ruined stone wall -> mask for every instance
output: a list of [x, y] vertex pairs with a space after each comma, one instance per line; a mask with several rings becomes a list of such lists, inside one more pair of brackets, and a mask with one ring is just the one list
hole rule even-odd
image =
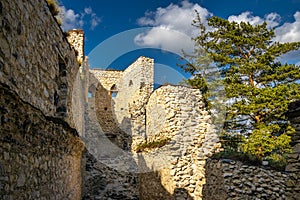
[[[110, 93], [110, 91], [113, 85], [116, 85], [123, 75], [124, 72], [122, 71], [112, 70], [104, 71], [106, 70], [96, 69], [91, 69], [89, 70], [90, 74], [99, 82], [94, 81], [94, 85], [90, 84], [92, 87], [96, 88], [98, 87], [97, 84], [101, 84], [107, 91], [109, 95]], [[94, 78], [89, 78], [92, 79]]]
[[[83, 164], [84, 168], [83, 177], [83, 199], [120, 199], [129, 200], [138, 199], [137, 175], [129, 172], [130, 165], [136, 165], [134, 161], [130, 156], [126, 155], [127, 145], [130, 141], [128, 138], [124, 140], [124, 134], [113, 120], [111, 108], [107, 105], [107, 110], [104, 110], [105, 103], [110, 104], [111, 97], [100, 83], [95, 91], [89, 99], [87, 109], [87, 114], [85, 120], [85, 135], [83, 138], [85, 142], [86, 150], [83, 156]], [[98, 80], [90, 74], [90, 84], [98, 84]]]
[[[129, 135], [124, 132], [119, 126], [117, 122], [114, 110], [114, 101], [112, 97], [112, 92], [111, 90], [113, 86], [116, 92], [116, 84], [123, 75], [123, 71], [112, 71], [94, 70], [90, 70], [89, 79], [89, 88], [90, 94], [88, 106], [89, 106], [89, 112], [94, 112], [97, 118], [98, 127], [102, 133], [106, 135], [112, 142], [118, 146], [123, 149], [127, 149], [130, 139], [125, 139]], [[87, 116], [90, 117], [91, 113]]]
[[117, 83], [117, 87], [118, 93], [114, 100], [115, 104], [114, 109], [118, 123], [123, 130], [134, 137], [135, 136], [145, 135], [145, 106], [152, 91], [153, 91], [154, 71], [154, 60], [149, 58], [144, 57], [140, 57], [125, 70], [122, 79]]
[[81, 157], [84, 145], [76, 135], [76, 130], [72, 129], [66, 122], [45, 116], [42, 112], [23, 100], [13, 91], [1, 83], [0, 86], [0, 117], [1, 115], [0, 129], [0, 199], [6, 200], [13, 199], [81, 199]]
[[13, 1], [3, 0], [1, 3], [1, 33], [0, 40], [1, 45], [0, 70], [0, 79], [19, 95], [23, 100], [32, 104], [42, 111], [45, 115], [55, 117], [61, 117], [74, 127], [72, 119], [71, 108], [72, 99], [73, 81], [79, 68], [74, 50], [71, 47], [64, 36], [56, 21], [52, 16], [45, 1]]
[[94, 69], [90, 69], [90, 73], [89, 78], [90, 81], [89, 86], [89, 90], [91, 95], [89, 99], [90, 104], [94, 104], [95, 108], [94, 108], [97, 113], [98, 120], [101, 128], [105, 133], [110, 134], [117, 134], [121, 131], [117, 123], [114, 110], [114, 101], [112, 97], [112, 92], [118, 91], [116, 85], [123, 75], [123, 71], [107, 71]]
[[0, 188], [0, 199], [81, 199], [81, 154], [83, 150], [83, 144], [79, 139], [73, 120], [72, 109], [72, 96], [75, 78], [79, 68], [75, 52], [68, 42], [53, 16], [51, 14], [45, 1], [34, 0], [30, 1], [4, 0], [0, 2], [0, 17], [1, 21], [0, 42], [0, 82], [1, 86], [0, 111]]
[[139, 57], [136, 61], [123, 71], [111, 71], [95, 70], [97, 69], [90, 70], [90, 80], [96, 80], [89, 84], [90, 90], [94, 95], [98, 94], [95, 100], [96, 109], [101, 127], [106, 133], [121, 133], [127, 135], [131, 140], [129, 145], [131, 149], [135, 149], [136, 144], [145, 141], [145, 135], [146, 124], [145, 113], [146, 115], [145, 107], [150, 95], [153, 90], [154, 72], [154, 63], [153, 59], [143, 57]]
[[78, 62], [81, 64], [83, 63], [85, 57], [84, 50], [84, 34], [83, 30], [75, 29], [76, 30], [71, 30], [67, 32], [67, 39], [70, 44], [72, 44], [72, 46], [75, 50], [75, 54], [76, 52]]
[[300, 101], [299, 101], [292, 103], [289, 108], [289, 110], [288, 117], [292, 124], [295, 129], [295, 133], [292, 136], [292, 144], [291, 142], [292, 149], [292, 153], [288, 155], [288, 164], [286, 167], [286, 171], [290, 173], [290, 179], [287, 183], [287, 194], [288, 198], [292, 199], [296, 197], [300, 197]]
[[[161, 87], [154, 91], [150, 98], [146, 108], [147, 128], [146, 134], [148, 143], [161, 141], [167, 138], [171, 140], [165, 145], [157, 149], [147, 149], [142, 155], [145, 161], [145, 165], [150, 169], [154, 170], [160, 176], [161, 184], [175, 198], [189, 199], [187, 197], [195, 199], [202, 199], [202, 187], [206, 180], [204, 167], [207, 158], [217, 151], [220, 146], [218, 142], [218, 136], [214, 128], [211, 124], [211, 118], [206, 110], [199, 90], [189, 88], [182, 86], [174, 86], [168, 85]], [[141, 196], [145, 199], [154, 199], [159, 198], [154, 194], [155, 188], [155, 181], [151, 177], [145, 178], [141, 173], [140, 178]], [[150, 185], [151, 181], [154, 184]]]
[[261, 166], [255, 166], [247, 164], [238, 161], [228, 160], [230, 159], [217, 160], [209, 159], [205, 167], [206, 175], [206, 183], [203, 189], [203, 200], [226, 199], [271, 199], [275, 200], [282, 199], [298, 199], [299, 195], [293, 196], [287, 196], [287, 188], [286, 183], [290, 178], [289, 174], [269, 169], [266, 169]]
[[75, 124], [76, 129], [80, 136], [84, 136], [85, 128], [85, 113], [88, 100], [89, 71], [88, 57], [84, 56], [84, 34], [83, 30], [74, 30], [76, 29], [66, 32], [68, 42], [70, 43], [75, 52], [79, 66], [79, 70], [78, 70], [74, 80], [73, 79], [72, 106], [72, 110], [73, 120]]

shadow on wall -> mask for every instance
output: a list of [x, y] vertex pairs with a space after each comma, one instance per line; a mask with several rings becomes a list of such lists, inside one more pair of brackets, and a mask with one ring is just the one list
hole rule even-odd
[[203, 188], [203, 200], [239, 199], [281, 199], [300, 200], [300, 164], [299, 160], [300, 156], [300, 111], [300, 101], [292, 103], [289, 107], [289, 111], [287, 114], [289, 120], [296, 130], [292, 137], [291, 145], [293, 150], [287, 157], [288, 159], [288, 163], [284, 171], [271, 170], [269, 166], [256, 165], [238, 160], [224, 159], [208, 159], [205, 165], [206, 177], [206, 183]]
[[4, 200], [9, 199], [79, 199], [81, 192], [81, 160], [82, 152], [84, 147], [77, 134], [76, 130], [63, 121], [55, 118], [45, 116], [43, 112], [25, 101], [15, 92], [9, 88], [6, 84], [0, 83], [0, 199]]
[[144, 158], [141, 154], [139, 154], [138, 159], [138, 163], [139, 169], [143, 170], [144, 171], [150, 171], [146, 173], [141, 173], [138, 175], [140, 200], [189, 200], [193, 200], [193, 198], [189, 195], [187, 190], [183, 188], [175, 188], [173, 194], [170, 194], [164, 187], [161, 183], [161, 177], [158, 171], [151, 171], [146, 165]]
[[[97, 121], [98, 121], [101, 128], [104, 133], [109, 140], [123, 150], [127, 150], [131, 149], [131, 133], [127, 131], [127, 132], [123, 131], [118, 125], [115, 114], [114, 109], [113, 98], [111, 92], [106, 90], [91, 73], [90, 76], [90, 80], [92, 80], [94, 90], [90, 91], [94, 97], [89, 99], [95, 102], [88, 102], [94, 105], [95, 112], [97, 117]], [[129, 126], [128, 130], [131, 130], [130, 123], [130, 119], [124, 119]]]
[[127, 172], [120, 172], [102, 163], [89, 152], [86, 148], [83, 153], [83, 157], [82, 161], [83, 165], [83, 191], [82, 200], [88, 200], [101, 199], [105, 200], [107, 199], [130, 200], [139, 200], [137, 186], [138, 179], [136, 174], [132, 174]]
[[[114, 159], [122, 156], [122, 151], [131, 149], [132, 139], [131, 132], [126, 132], [119, 127], [126, 123], [126, 129], [131, 130], [131, 120], [128, 118], [124, 118], [120, 126], [116, 120], [114, 112], [113, 98], [110, 92], [102, 86], [94, 76], [90, 72], [90, 84], [89, 91], [92, 95], [89, 99], [86, 117], [86, 129], [85, 133], [88, 140], [86, 146], [95, 147], [88, 150], [86, 149], [84, 153], [82, 162], [83, 166], [83, 199], [103, 199], [142, 200], [174, 200], [178, 199], [193, 200], [185, 189], [179, 188], [174, 189], [174, 194], [170, 194], [162, 184], [161, 176], [159, 172], [154, 172], [147, 168], [145, 160], [141, 153], [134, 159], [130, 153], [123, 156], [129, 155], [126, 157], [122, 157], [122, 161]], [[110, 161], [120, 162], [121, 167], [125, 171], [118, 171], [110, 165]], [[129, 172], [128, 168], [137, 169], [133, 172]], [[113, 149], [112, 146], [114, 144], [120, 148]], [[150, 171], [147, 173], [136, 173], [140, 171]]]
[[[189, 197], [188, 191], [183, 188], [175, 188], [174, 194], [170, 194], [164, 187], [161, 183], [161, 178], [158, 172], [139, 173], [135, 173], [121, 172], [107, 166], [99, 161], [91, 154], [85, 149], [83, 156], [83, 164], [84, 162], [83, 171], [84, 169], [83, 175], [84, 179], [82, 200], [102, 199], [104, 200], [108, 199], [119, 200], [194, 200], [190, 195]], [[145, 170], [146, 165], [143, 156], [139, 155], [138, 158], [138, 168]]]
[[227, 199], [228, 197], [224, 182], [223, 173], [219, 165], [218, 167], [219, 162], [213, 165], [209, 162], [206, 162], [205, 166], [206, 178], [206, 182], [203, 186], [203, 188], [202, 192], [203, 196], [202, 199], [205, 200], [220, 200]]

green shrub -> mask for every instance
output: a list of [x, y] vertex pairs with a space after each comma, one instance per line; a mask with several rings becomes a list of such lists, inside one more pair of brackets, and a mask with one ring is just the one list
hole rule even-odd
[[278, 124], [273, 124], [266, 126], [264, 124], [260, 124], [251, 134], [249, 137], [242, 137], [239, 135], [234, 135], [223, 133], [220, 136], [220, 140], [222, 144], [224, 150], [213, 156], [218, 159], [221, 158], [225, 158], [247, 162], [254, 164], [261, 164], [264, 159], [269, 162], [269, 167], [278, 170], [284, 170], [287, 163], [286, 155], [292, 151], [290, 146], [291, 138], [289, 135], [294, 132], [294, 128], [288, 126], [284, 129], [288, 131], [282, 132]]
[[[243, 152], [249, 155], [249, 157], [255, 157], [261, 160], [265, 157], [270, 156], [274, 154], [279, 154], [283, 155], [291, 152], [291, 145], [290, 147], [291, 137], [289, 136], [290, 132], [289, 131], [281, 134], [280, 135], [276, 135], [276, 133], [280, 133], [280, 126], [276, 124], [269, 125], [267, 126], [263, 124], [262, 124], [258, 127], [259, 128], [254, 130], [250, 136], [245, 141], [242, 145], [242, 148]], [[292, 132], [293, 132], [292, 128], [287, 128]]]
[[274, 154], [270, 154], [272, 155], [266, 157], [266, 158], [264, 159], [268, 161], [270, 166], [275, 169], [283, 171], [283, 169], [284, 171], [287, 164], [287, 160], [286, 156], [275, 153]]

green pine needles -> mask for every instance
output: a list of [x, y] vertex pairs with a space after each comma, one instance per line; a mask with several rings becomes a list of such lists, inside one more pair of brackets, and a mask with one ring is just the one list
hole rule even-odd
[[[300, 67], [293, 64], [282, 63], [277, 59], [282, 55], [300, 48], [300, 42], [282, 43], [274, 41], [275, 35], [274, 30], [268, 29], [266, 23], [259, 25], [253, 25], [244, 22], [238, 23], [215, 17], [211, 17], [208, 21], [209, 30], [204, 26], [198, 14], [197, 19], [192, 24], [200, 30], [199, 35], [194, 38], [195, 44], [195, 55], [193, 55], [194, 61], [188, 65], [183, 67], [186, 71], [191, 73], [200, 72], [203, 67], [203, 54], [198, 53], [205, 50], [205, 54], [211, 59], [222, 75], [221, 80], [225, 88], [227, 100], [226, 122], [224, 126], [224, 131], [226, 135], [241, 135], [243, 138], [237, 148], [250, 157], [260, 160], [267, 159], [284, 159], [284, 155], [290, 152], [291, 135], [294, 131], [285, 115], [288, 110], [288, 105], [292, 102], [300, 99]], [[198, 80], [188, 80], [188, 82], [194, 86], [198, 84], [198, 88], [207, 91], [204, 76], [202, 81]], [[190, 58], [192, 56], [185, 55]]]

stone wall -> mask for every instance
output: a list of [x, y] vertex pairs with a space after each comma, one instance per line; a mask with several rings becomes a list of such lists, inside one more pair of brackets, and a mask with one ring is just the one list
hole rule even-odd
[[39, 110], [28, 103], [23, 101], [17, 94], [1, 83], [0, 86], [0, 117], [1, 115], [0, 129], [0, 199], [80, 199], [81, 195], [81, 156], [83, 149], [83, 144], [77, 136], [76, 130], [71, 128], [67, 123], [55, 118], [47, 117]]
[[94, 104], [94, 112], [97, 112], [98, 121], [103, 132], [104, 132], [108, 135], [117, 134], [121, 131], [117, 123], [114, 111], [114, 103], [112, 97], [112, 87], [116, 88], [115, 86], [120, 79], [123, 75], [123, 71], [108, 71], [92, 69], [89, 76], [90, 81], [89, 86], [89, 90], [91, 95], [89, 98], [89, 104], [90, 106]]
[[203, 199], [207, 200], [224, 199], [272, 199], [276, 200], [283, 199], [296, 199], [300, 196], [288, 197], [286, 193], [287, 189], [286, 183], [291, 177], [286, 173], [264, 168], [261, 166], [248, 165], [238, 161], [228, 160], [230, 159], [217, 160], [209, 159], [205, 167], [206, 174], [206, 178], [207, 182], [204, 186], [203, 193]]
[[288, 164], [286, 167], [286, 171], [290, 173], [291, 174], [290, 179], [287, 183], [287, 196], [291, 199], [298, 197], [300, 197], [300, 101], [299, 101], [292, 103], [289, 108], [289, 111], [288, 116], [296, 132], [293, 134], [292, 138], [292, 142], [291, 144], [293, 149], [292, 153], [288, 156]]
[[148, 100], [153, 89], [154, 75], [154, 60], [149, 58], [144, 57], [140, 57], [126, 69], [125, 68], [124, 74], [121, 80], [117, 83], [118, 93], [115, 99], [115, 111], [118, 123], [120, 124], [121, 128], [134, 137], [137, 136], [145, 136], [145, 106]]
[[[95, 121], [92, 123], [98, 123], [98, 127], [100, 132], [106, 135], [110, 139], [113, 144], [115, 144], [122, 149], [128, 149], [130, 145], [130, 135], [124, 132], [117, 123], [115, 114], [114, 109], [114, 101], [112, 97], [112, 92], [111, 88], [114, 87], [121, 77], [122, 77], [123, 73], [122, 71], [112, 71], [94, 70], [90, 70], [89, 79], [89, 90], [91, 95], [88, 100], [88, 112], [87, 116], [90, 121]], [[97, 116], [94, 120], [93, 114]], [[86, 132], [90, 132], [88, 129]]]
[[135, 149], [136, 144], [145, 141], [146, 120], [145, 117], [146, 112], [145, 110], [146, 104], [153, 90], [154, 72], [154, 62], [152, 58], [140, 57], [123, 71], [113, 71], [95, 70], [97, 69], [90, 70], [90, 90], [93, 95], [98, 95], [95, 99], [96, 113], [97, 111], [100, 125], [104, 132], [110, 134], [126, 134], [129, 139], [131, 140], [128, 145], [131, 149]]
[[1, 87], [0, 124], [0, 199], [81, 199], [81, 156], [83, 149], [83, 145], [78, 136], [73, 119], [72, 110], [72, 96], [75, 78], [79, 68], [75, 52], [68, 42], [53, 16], [51, 14], [45, 1], [34, 0], [30, 1], [8, 0], [1, 0], [0, 7], [1, 30], [0, 35], [0, 83]]
[[[102, 85], [99, 84], [92, 95], [89, 99], [87, 109], [87, 114], [85, 117], [85, 134], [83, 138], [85, 142], [86, 150], [84, 153], [82, 163], [84, 167], [83, 176], [83, 199], [134, 199], [138, 199], [137, 175], [130, 171], [131, 166], [135, 167], [136, 164], [131, 156], [127, 153], [130, 143], [130, 138], [125, 138], [126, 134], [119, 128], [114, 120], [110, 104], [111, 97], [107, 92]], [[90, 73], [90, 85], [98, 84], [98, 80]], [[104, 109], [105, 106], [108, 109]]]
[[171, 194], [171, 199], [189, 199], [186, 197], [197, 200], [202, 198], [202, 186], [206, 182], [204, 169], [207, 157], [218, 151], [220, 145], [218, 142], [218, 136], [214, 128], [211, 124], [211, 118], [209, 114], [206, 110], [199, 90], [189, 88], [182, 86], [176, 86], [168, 85], [161, 87], [154, 91], [150, 98], [146, 108], [146, 114], [147, 122], [146, 131], [148, 143], [161, 141], [167, 139], [171, 140], [165, 145], [156, 149], [147, 149], [142, 154], [146, 169], [150, 169], [160, 176], [160, 184], [152, 180], [157, 176], [148, 176], [146, 179], [142, 173], [140, 176], [140, 195], [145, 199], [157, 199], [158, 197], [154, 193], [156, 184], [161, 185]]
[[31, 1], [27, 2], [21, 1], [13, 1], [3, 0], [1, 3], [1, 32], [0, 40], [1, 46], [0, 69], [0, 76], [1, 82], [4, 82], [21, 97], [24, 101], [29, 102], [42, 111], [45, 115], [65, 119], [74, 128], [71, 111], [73, 82], [79, 68], [75, 53], [66, 39], [62, 31], [57, 24], [56, 20], [52, 16], [45, 1]]
[[85, 115], [88, 99], [89, 72], [88, 57], [84, 56], [84, 34], [83, 30], [71, 30], [66, 33], [68, 42], [71, 44], [75, 52], [79, 66], [79, 69], [73, 82], [72, 103], [72, 110], [73, 120], [75, 124], [76, 129], [80, 136], [84, 136], [85, 128]]
[[83, 30], [77, 29], [73, 29], [75, 30], [71, 30], [66, 33], [67, 35], [67, 39], [70, 44], [72, 44], [72, 46], [74, 49], [77, 56], [77, 61], [78, 59], [79, 64], [82, 64], [84, 60], [85, 57], [84, 52], [84, 34]]

